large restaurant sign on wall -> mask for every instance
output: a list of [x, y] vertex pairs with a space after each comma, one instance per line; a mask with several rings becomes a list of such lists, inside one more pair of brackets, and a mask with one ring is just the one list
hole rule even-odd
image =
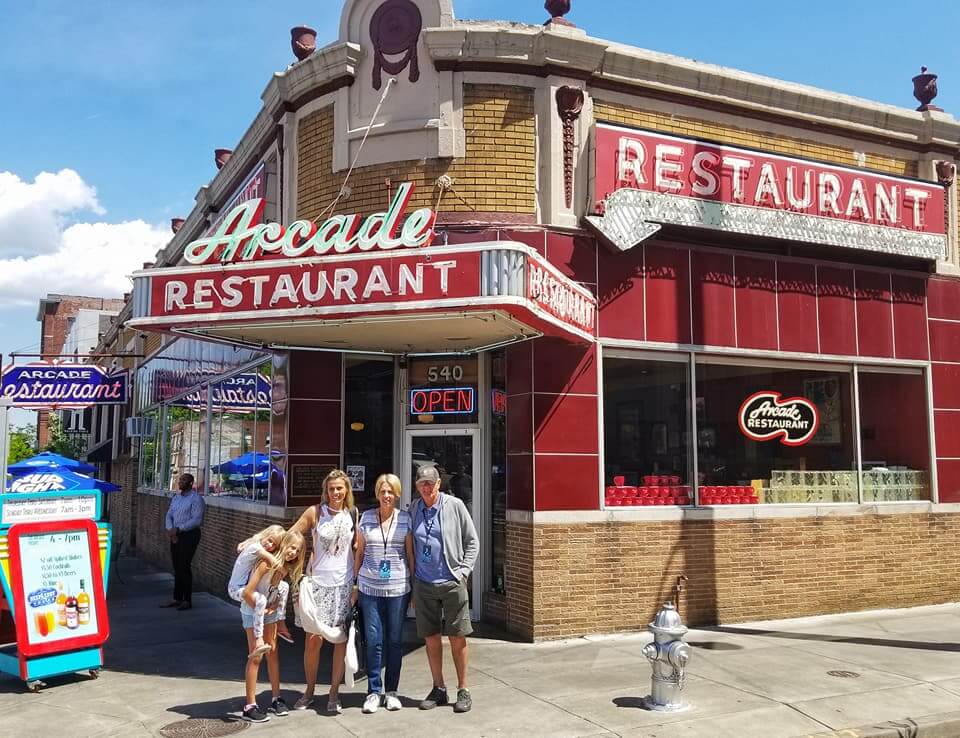
[[739, 426], [742, 433], [752, 440], [761, 442], [779, 439], [782, 444], [788, 446], [800, 446], [809, 442], [816, 434], [819, 424], [819, 413], [816, 405], [802, 397], [783, 398], [779, 392], [771, 391], [760, 391], [747, 398], [741, 406], [739, 413]]
[[597, 124], [595, 139], [595, 200], [604, 202], [603, 213], [586, 219], [611, 244], [624, 251], [658, 231], [658, 225], [678, 225], [932, 259], [945, 259], [944, 188], [938, 184], [760, 152], [605, 124]]
[[[595, 336], [596, 298], [588, 289], [568, 278], [533, 248], [519, 243], [498, 241], [434, 247], [436, 212], [425, 207], [406, 214], [415, 186], [408, 183], [400, 185], [387, 210], [364, 217], [357, 214], [331, 216], [320, 223], [302, 219], [287, 226], [260, 222], [264, 199], [247, 200], [233, 209], [214, 232], [184, 247], [186, 266], [144, 271], [134, 274], [133, 327], [179, 330], [260, 342], [275, 341], [279, 330], [297, 331], [297, 345], [325, 346], [320, 332], [290, 329], [293, 323], [326, 321], [331, 330], [335, 320], [388, 319], [398, 324], [430, 317], [444, 349], [459, 345], [476, 350], [491, 347], [477, 331], [490, 330], [490, 341], [509, 342], [548, 332], [591, 342]], [[402, 344], [403, 353], [438, 352], [424, 332], [411, 327], [408, 342], [404, 327], [378, 339], [391, 344], [390, 351]], [[355, 351], [364, 348], [355, 330], [345, 339]], [[469, 315], [475, 319], [457, 328], [457, 319]]]

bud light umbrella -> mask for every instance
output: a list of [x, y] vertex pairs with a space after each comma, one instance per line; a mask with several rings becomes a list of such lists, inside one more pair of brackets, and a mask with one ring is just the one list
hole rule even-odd
[[96, 489], [105, 492], [119, 491], [119, 486], [62, 468], [52, 469], [40, 469], [31, 473], [16, 477], [8, 483], [6, 491], [10, 493], [43, 492], [53, 492]]
[[51, 452], [46, 451], [8, 466], [8, 473], [14, 476], [19, 476], [36, 472], [49, 471], [54, 471], [58, 469], [64, 469], [83, 474], [93, 474], [96, 470], [95, 466]]

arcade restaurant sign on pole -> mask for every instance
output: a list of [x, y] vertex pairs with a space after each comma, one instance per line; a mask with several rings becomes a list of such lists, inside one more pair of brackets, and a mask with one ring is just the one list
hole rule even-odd
[[128, 378], [126, 372], [110, 374], [102, 367], [95, 365], [37, 362], [25, 365], [5, 367], [0, 378], [0, 395], [11, 400], [14, 406], [32, 409], [52, 409], [85, 408], [97, 405], [125, 404], [127, 400]]

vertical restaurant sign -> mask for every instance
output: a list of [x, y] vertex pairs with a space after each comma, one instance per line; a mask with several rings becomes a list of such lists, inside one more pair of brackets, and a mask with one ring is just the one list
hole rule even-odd
[[35, 409], [83, 408], [99, 405], [126, 404], [127, 400], [128, 377], [126, 372], [111, 374], [98, 365], [45, 362], [36, 362], [19, 366], [10, 366], [4, 369], [0, 381], [0, 394], [12, 400], [14, 406]]
[[588, 222], [604, 234], [629, 236], [644, 231], [637, 227], [637, 220], [718, 230], [916, 256], [945, 258], [944, 186], [935, 183], [652, 132], [599, 123], [595, 135], [595, 201], [605, 201], [606, 213], [588, 218]]
[[759, 391], [747, 398], [741, 406], [739, 413], [739, 428], [746, 437], [759, 442], [779, 439], [782, 444], [788, 446], [801, 446], [807, 444], [815, 435], [819, 426], [819, 414], [816, 405], [807, 399], [800, 397], [782, 398], [781, 393], [773, 391]]
[[66, 521], [55, 523], [28, 523], [12, 527], [9, 537], [12, 589], [15, 605], [19, 651], [27, 657], [101, 645], [109, 636], [109, 629], [100, 562], [97, 526], [93, 521]]

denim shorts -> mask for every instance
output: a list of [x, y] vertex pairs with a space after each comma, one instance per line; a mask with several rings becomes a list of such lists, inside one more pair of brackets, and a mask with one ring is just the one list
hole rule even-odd
[[[252, 629], [254, 625], [254, 611], [245, 601], [241, 603], [241, 612], [242, 624], [244, 629]], [[264, 625], [275, 623], [279, 621], [279, 612], [275, 611], [264, 615]]]

